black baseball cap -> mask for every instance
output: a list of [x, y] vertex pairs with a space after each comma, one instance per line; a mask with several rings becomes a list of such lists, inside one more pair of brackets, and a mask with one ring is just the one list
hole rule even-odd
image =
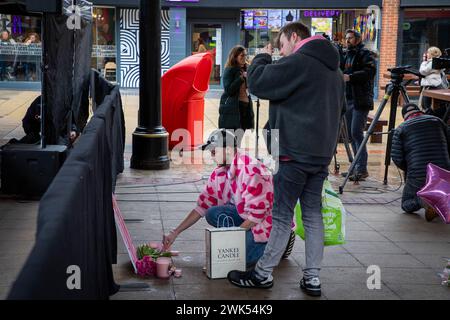
[[217, 147], [222, 147], [224, 148], [228, 146], [236, 148], [237, 146], [237, 139], [233, 132], [229, 130], [225, 129], [215, 129], [209, 136], [206, 143], [201, 146], [202, 151], [203, 150], [211, 150]]

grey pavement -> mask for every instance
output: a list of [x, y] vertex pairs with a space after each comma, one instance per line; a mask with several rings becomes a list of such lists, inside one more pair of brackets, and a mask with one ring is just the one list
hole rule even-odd
[[[326, 247], [321, 276], [323, 291], [322, 299], [393, 299], [450, 300], [450, 288], [442, 286], [437, 275], [445, 266], [444, 257], [450, 257], [450, 226], [437, 219], [430, 223], [425, 221], [423, 212], [411, 215], [403, 213], [400, 207], [401, 188], [398, 170], [391, 166], [389, 173], [389, 185], [385, 186], [381, 183], [384, 170], [384, 143], [379, 145], [369, 145], [369, 164], [370, 178], [359, 185], [348, 184], [342, 197], [347, 213], [347, 240], [345, 245]], [[197, 224], [180, 235], [172, 247], [181, 254], [173, 259], [174, 264], [183, 271], [182, 277], [165, 280], [152, 278], [144, 279], [134, 274], [124, 245], [118, 233], [118, 264], [113, 267], [116, 282], [123, 285], [121, 291], [110, 298], [114, 300], [139, 299], [164, 300], [169, 299], [185, 300], [234, 299], [268, 299], [297, 300], [312, 299], [301, 292], [298, 285], [304, 260], [304, 242], [297, 237], [292, 256], [281, 262], [274, 272], [274, 287], [269, 290], [242, 289], [234, 287], [225, 280], [209, 280], [202, 271], [205, 259], [204, 228], [208, 225], [202, 220]], [[124, 173], [118, 177], [116, 192], [120, 208], [135, 245], [151, 241], [160, 241], [164, 233], [174, 228], [195, 205], [196, 198], [213, 166], [209, 164], [171, 164], [171, 169], [164, 171], [131, 170], [128, 163], [131, 156], [131, 135], [137, 123], [138, 96], [136, 91], [123, 91], [123, 97], [127, 136]], [[25, 201], [0, 195], [0, 299], [5, 297], [33, 245], [39, 203], [35, 201]], [[0, 92], [0, 139], [3, 143], [13, 137], [21, 137], [20, 119], [37, 92]], [[208, 94], [205, 108], [205, 136], [217, 125], [219, 92], [213, 92]], [[381, 269], [381, 289], [369, 290], [367, 286], [368, 274], [366, 269], [374, 264]], [[344, 148], [341, 144], [338, 149], [338, 158], [342, 171], [348, 167]], [[343, 179], [333, 174], [334, 168], [330, 165], [330, 181], [336, 190]], [[247, 132], [248, 152], [254, 152], [254, 133]], [[267, 103], [263, 101], [261, 108], [261, 128], [267, 118]], [[200, 160], [203, 155], [186, 152], [182, 158]], [[261, 140], [261, 156], [265, 157], [264, 144]], [[141, 288], [132, 288], [136, 283]]]

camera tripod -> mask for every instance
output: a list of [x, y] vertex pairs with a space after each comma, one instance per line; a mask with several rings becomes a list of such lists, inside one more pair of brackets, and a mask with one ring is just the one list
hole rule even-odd
[[341, 121], [338, 138], [336, 145], [336, 147], [334, 157], [334, 167], [335, 171], [334, 174], [338, 176], [340, 169], [340, 165], [337, 161], [337, 148], [338, 144], [341, 140], [344, 144], [348, 159], [351, 164], [354, 161], [352, 153], [350, 146], [350, 142], [349, 140], [347, 122], [345, 116], [343, 116]]
[[401, 94], [406, 104], [410, 102], [405, 86], [414, 80], [403, 81], [405, 74], [411, 74], [422, 77], [418, 71], [409, 69], [412, 66], [402, 66], [388, 69], [391, 73], [391, 79], [386, 88], [386, 91], [382, 101], [366, 134], [360, 146], [350, 167], [343, 183], [339, 188], [339, 192], [341, 195], [348, 180], [352, 174], [365, 146], [367, 143], [369, 138], [374, 132], [375, 127], [383, 111], [389, 100], [391, 100], [388, 130], [388, 139], [386, 148], [385, 163], [385, 170], [383, 184], [387, 186], [387, 181], [389, 166], [391, 162], [391, 151], [392, 147], [393, 133], [395, 126], [398, 101], [399, 95]]

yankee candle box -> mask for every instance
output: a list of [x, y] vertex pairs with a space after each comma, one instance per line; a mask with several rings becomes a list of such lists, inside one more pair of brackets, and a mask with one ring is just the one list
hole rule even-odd
[[226, 278], [229, 271], [234, 270], [246, 271], [246, 247], [245, 243], [246, 237], [246, 230], [239, 227], [231, 227], [227, 228], [208, 228], [205, 230], [206, 250], [206, 274], [209, 279], [217, 279]]

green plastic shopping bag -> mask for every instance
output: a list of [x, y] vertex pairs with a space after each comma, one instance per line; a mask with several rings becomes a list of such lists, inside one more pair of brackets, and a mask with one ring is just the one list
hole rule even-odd
[[[323, 185], [322, 194], [322, 212], [324, 228], [324, 246], [340, 245], [345, 243], [345, 219], [346, 213], [339, 196], [334, 191], [329, 181], [325, 180]], [[305, 232], [302, 220], [302, 214], [300, 202], [298, 202], [295, 208], [295, 231], [304, 241], [305, 237]]]

